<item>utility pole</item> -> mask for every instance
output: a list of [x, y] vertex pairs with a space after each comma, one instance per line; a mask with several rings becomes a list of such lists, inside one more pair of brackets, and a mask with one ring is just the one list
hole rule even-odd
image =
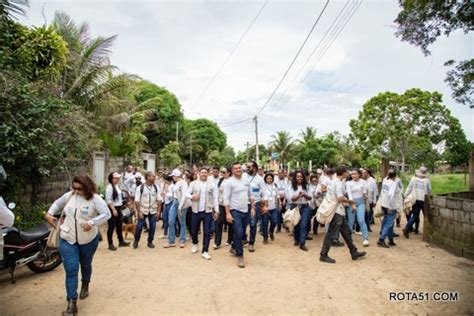
[[179, 122], [176, 122], [176, 142], [180, 141], [179, 140]]
[[258, 164], [259, 160], [259, 150], [258, 133], [258, 120], [257, 116], [254, 117], [255, 127], [256, 144], [256, 161]]
[[190, 135], [190, 166], [192, 166], [192, 132]]

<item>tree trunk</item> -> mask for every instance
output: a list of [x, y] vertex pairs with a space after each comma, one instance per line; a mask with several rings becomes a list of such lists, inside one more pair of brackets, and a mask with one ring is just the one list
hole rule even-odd
[[402, 162], [400, 174], [401, 172], [402, 174], [405, 173], [405, 166], [406, 160], [405, 162], [406, 157], [405, 159], [405, 155], [402, 151], [401, 154]]

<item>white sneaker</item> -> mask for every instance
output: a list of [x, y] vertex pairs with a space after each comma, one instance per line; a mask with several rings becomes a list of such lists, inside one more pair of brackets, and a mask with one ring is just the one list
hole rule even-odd
[[217, 246], [215, 243], [213, 246], [214, 251], [215, 250], [216, 250], [220, 248], [220, 246]]
[[355, 232], [355, 235], [362, 235], [362, 232], [358, 231], [360, 232]]
[[161, 235], [156, 238], [160, 239], [164, 239], [168, 237], [167, 236]]
[[211, 257], [208, 252], [204, 252], [201, 254], [202, 258], [203, 258], [207, 260], [210, 260], [211, 258]]
[[364, 248], [365, 247], [369, 246], [369, 240], [364, 240], [363, 243]]
[[226, 241], [225, 246], [229, 246], [231, 244], [227, 242]]
[[191, 253], [197, 253], [198, 251], [198, 245], [197, 244], [193, 244], [192, 247], [191, 251], [193, 252]]

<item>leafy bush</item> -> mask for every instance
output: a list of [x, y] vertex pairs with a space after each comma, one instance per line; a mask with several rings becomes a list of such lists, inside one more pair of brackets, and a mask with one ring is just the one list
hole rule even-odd
[[14, 209], [13, 211], [15, 215], [15, 222], [14, 226], [18, 229], [23, 230], [34, 227], [44, 220], [45, 215], [48, 209], [49, 205], [43, 204], [35, 206], [31, 209], [26, 209], [19, 206]]

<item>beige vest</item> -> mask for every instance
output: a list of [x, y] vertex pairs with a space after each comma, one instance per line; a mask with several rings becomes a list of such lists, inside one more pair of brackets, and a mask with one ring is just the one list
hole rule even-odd
[[94, 206], [93, 199], [87, 200], [74, 194], [69, 200], [64, 209], [64, 213], [65, 217], [64, 221], [60, 226], [60, 237], [72, 245], [77, 242], [80, 246], [86, 244], [92, 241], [98, 234], [98, 228], [93, 225], [91, 230], [87, 232], [83, 231], [81, 225], [86, 223], [91, 219], [97, 216], [97, 213]]
[[[213, 182], [208, 180], [206, 183], [206, 193], [205, 191], [206, 196], [205, 211], [207, 213], [211, 213], [214, 209], [214, 190], [216, 190], [216, 186]], [[195, 180], [190, 184], [190, 188], [189, 191], [191, 195], [200, 194], [200, 180]], [[199, 200], [195, 201], [196, 200], [192, 200], [192, 209], [193, 213], [198, 213], [199, 211]]]

